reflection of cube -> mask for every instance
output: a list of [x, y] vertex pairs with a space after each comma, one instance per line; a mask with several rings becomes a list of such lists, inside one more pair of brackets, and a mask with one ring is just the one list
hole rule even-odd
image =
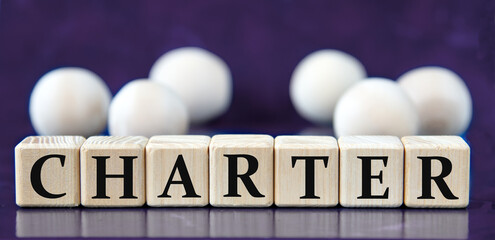
[[65, 207], [76, 206], [80, 205], [79, 150], [85, 139], [78, 136], [35, 136], [26, 138], [15, 147], [15, 155], [16, 201], [18, 206], [25, 207]]
[[339, 138], [338, 142], [340, 149], [340, 204], [345, 207], [398, 207], [402, 205], [403, 201], [403, 164], [404, 148], [399, 138], [392, 136], [350, 136]]
[[148, 208], [146, 212], [147, 219], [146, 223], [147, 227], [147, 237], [155, 238], [156, 237], [166, 238], [171, 237], [182, 237], [205, 238], [209, 238], [209, 208], [169, 208], [165, 209], [159, 208]]
[[339, 229], [339, 214], [338, 209], [299, 209], [277, 208], [275, 210], [275, 238], [337, 238]]
[[468, 211], [464, 209], [460, 210], [436, 210], [410, 209], [404, 212], [404, 238], [421, 239], [467, 239], [469, 231], [469, 218]]
[[211, 137], [205, 136], [155, 136], [150, 139], [146, 147], [146, 162], [147, 204], [150, 206], [204, 206], [209, 203], [208, 192], [208, 148]]
[[339, 164], [338, 153], [339, 151], [336, 139], [332, 137], [318, 136], [278, 136], [275, 140], [274, 154], [275, 162], [275, 204], [279, 206], [318, 207], [325, 207], [336, 206], [338, 203], [338, 172]]
[[81, 221], [79, 209], [21, 209], [16, 211], [16, 237], [23, 237], [77, 237], [81, 236]]
[[403, 233], [402, 219], [403, 215], [402, 211], [397, 209], [342, 209], [339, 214], [339, 218], [340, 238], [397, 238], [401, 238]]
[[469, 202], [469, 185], [470, 151], [469, 145], [461, 138], [457, 136], [411, 136], [402, 138], [405, 150], [405, 188], [404, 201], [406, 206], [411, 207], [463, 208], [467, 206]]
[[266, 207], [272, 205], [273, 201], [273, 138], [267, 135], [217, 135], [212, 138], [210, 145], [210, 202], [211, 206], [230, 207]]
[[81, 146], [81, 201], [82, 205], [92, 207], [120, 207], [141, 206], [145, 204], [145, 146], [147, 142], [147, 138], [143, 137], [130, 137], [99, 136], [95, 137], [91, 137]]
[[85, 237], [144, 237], [146, 236], [146, 212], [141, 209], [84, 209], [82, 212], [82, 236]]
[[272, 209], [245, 209], [213, 208], [210, 211], [210, 237], [215, 238], [232, 238], [236, 237], [249, 238], [269, 238], [273, 237], [273, 213]]

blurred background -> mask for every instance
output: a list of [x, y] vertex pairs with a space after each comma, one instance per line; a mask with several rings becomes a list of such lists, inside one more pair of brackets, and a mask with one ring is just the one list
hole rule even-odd
[[465, 80], [473, 99], [473, 121], [465, 136], [472, 149], [472, 199], [495, 200], [495, 77], [495, 1], [293, 1], [289, 0], [263, 1], [189, 1], [69, 1], [55, 0], [35, 1], [23, 0], [9, 1], [1, 0], [0, 5], [0, 55], [1, 149], [0, 184], [2, 194], [7, 192], [13, 204], [14, 146], [26, 136], [35, 134], [29, 119], [28, 108], [29, 96], [37, 80], [47, 71], [64, 66], [76, 66], [86, 68], [101, 76], [114, 95], [126, 83], [134, 79], [147, 77], [154, 61], [165, 52], [179, 47], [194, 46], [206, 49], [221, 57], [229, 65], [233, 79], [233, 102], [225, 115], [191, 132], [241, 133], [296, 134], [315, 127], [297, 114], [289, 98], [289, 81], [294, 68], [303, 57], [316, 50], [327, 48], [339, 49], [354, 56], [362, 62], [369, 75], [395, 79], [403, 73], [413, 68], [426, 65], [439, 65], [453, 70]]

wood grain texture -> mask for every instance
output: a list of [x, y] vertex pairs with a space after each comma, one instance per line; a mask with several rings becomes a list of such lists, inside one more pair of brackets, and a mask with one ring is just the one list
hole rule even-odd
[[[338, 196], [339, 180], [338, 176], [339, 170], [339, 151], [336, 139], [328, 136], [279, 136], [275, 138], [274, 156], [275, 160], [275, 180], [274, 191], [275, 205], [283, 207], [327, 207], [336, 206], [339, 200]], [[306, 191], [306, 170], [308, 166], [306, 160], [300, 159], [293, 163], [293, 157], [297, 158], [306, 157], [319, 157], [314, 160], [314, 175], [312, 178], [314, 182], [314, 190]], [[307, 192], [312, 192], [314, 198], [307, 198]]]
[[[209, 174], [210, 180], [210, 205], [220, 207], [267, 207], [273, 205], [273, 148], [274, 142], [273, 137], [266, 135], [217, 135], [212, 138], [210, 145], [210, 170]], [[229, 159], [226, 155], [240, 155], [240, 154], [252, 156], [256, 158], [258, 165], [256, 171], [250, 177], [256, 188], [264, 197], [253, 197], [248, 191], [245, 185], [240, 179], [237, 179], [238, 193], [241, 196], [235, 197], [225, 197], [229, 192]], [[244, 158], [238, 158], [237, 164], [237, 174], [245, 174], [248, 170], [248, 161]]]
[[[401, 138], [405, 148], [405, 188], [404, 201], [406, 206], [417, 208], [465, 208], [469, 203], [469, 183], [470, 161], [470, 149], [468, 144], [461, 138], [457, 136], [410, 136]], [[423, 173], [422, 169], [424, 164], [420, 157], [443, 157], [449, 160], [452, 166], [451, 171], [444, 179], [444, 180], [452, 194], [459, 199], [447, 199], [445, 195], [441, 192], [435, 181], [428, 181], [431, 185], [431, 195], [434, 199], [418, 199], [422, 196], [424, 187], [422, 181], [423, 174], [428, 174], [434, 177], [440, 175], [444, 169], [443, 164], [437, 160], [431, 160], [431, 173]]]
[[[340, 204], [345, 207], [398, 207], [402, 205], [403, 201], [403, 166], [404, 148], [399, 138], [391, 136], [348, 136], [339, 138], [338, 142], [340, 149]], [[376, 196], [384, 195], [388, 188], [388, 197], [380, 199], [357, 198], [364, 195], [363, 188], [363, 166], [364, 162], [363, 157], [386, 157], [386, 167], [383, 160], [371, 160], [371, 175], [374, 176], [382, 175], [382, 181], [376, 178], [371, 178], [371, 195]]]
[[[208, 151], [210, 140], [209, 136], [190, 135], [186, 136], [182, 135], [174, 136], [155, 136], [150, 139], [146, 147], [146, 159], [147, 205], [152, 206], [204, 206], [209, 203], [208, 180]], [[195, 193], [198, 197], [183, 197], [187, 195], [184, 184], [170, 184], [167, 194], [171, 197], [157, 197], [163, 195], [166, 186], [171, 176], [174, 167], [177, 163], [180, 155], [184, 162]], [[184, 181], [180, 173], [180, 169], [176, 168], [174, 175], [171, 181]]]
[[[132, 136], [125, 137], [109, 136], [95, 136], [88, 139], [81, 147], [81, 204], [88, 207], [124, 207], [141, 206], [145, 204], [145, 149], [148, 139], [144, 137]], [[132, 195], [137, 198], [121, 198], [124, 193], [124, 182], [123, 178], [106, 178], [106, 195], [109, 199], [94, 198], [97, 194], [97, 161], [95, 157], [108, 157], [106, 160], [106, 174], [122, 175], [124, 172], [124, 163], [123, 156], [133, 157], [132, 166], [133, 183], [132, 188]]]
[[[25, 207], [71, 207], [80, 205], [79, 150], [86, 138], [78, 136], [32, 136], [26, 138], [17, 145], [15, 149], [15, 171], [16, 193], [16, 202], [18, 206]], [[46, 198], [42, 196], [35, 191], [31, 182], [31, 172], [35, 163], [42, 157], [53, 154], [65, 156], [63, 167], [59, 158], [50, 158], [42, 165], [41, 174], [41, 182], [46, 191], [53, 194], [66, 194], [58, 198]]]

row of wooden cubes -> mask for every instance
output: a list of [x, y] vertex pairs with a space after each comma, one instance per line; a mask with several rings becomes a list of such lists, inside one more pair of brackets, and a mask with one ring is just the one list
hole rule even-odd
[[16, 191], [16, 204], [22, 207], [66, 207], [82, 205], [88, 207], [137, 207], [145, 204], [156, 207], [204, 206], [210, 204], [217, 207], [268, 207], [274, 204], [283, 207], [331, 207], [339, 204], [345, 207], [398, 207], [404, 204], [409, 207], [465, 208], [469, 201], [469, 180], [470, 150], [468, 145], [462, 138], [455, 136], [412, 136], [400, 138], [392, 136], [352, 136], [336, 139], [329, 136], [279, 136], [274, 139], [267, 135], [217, 135], [213, 137], [185, 135], [183, 136], [127, 137], [96, 136], [86, 139], [76, 136], [40, 136], [28, 137], [18, 144], [15, 151]]
[[[491, 209], [492, 202], [485, 202], [476, 202], [476, 207], [470, 210], [464, 209], [410, 209], [406, 212], [402, 209], [332, 208], [321, 209], [315, 208], [208, 208], [150, 208], [144, 209], [131, 208], [114, 210], [85, 208], [71, 210], [47, 208], [31, 209], [20, 209], [16, 211], [16, 237], [46, 238], [63, 237], [104, 237], [195, 238], [257, 238], [325, 239], [329, 238], [360, 239], [468, 239], [470, 230], [473, 231], [473, 218], [470, 222], [470, 214], [484, 214]], [[487, 213], [485, 223], [476, 223], [475, 229], [486, 229], [475, 235], [481, 239], [492, 239], [491, 231], [487, 229], [490, 223]]]

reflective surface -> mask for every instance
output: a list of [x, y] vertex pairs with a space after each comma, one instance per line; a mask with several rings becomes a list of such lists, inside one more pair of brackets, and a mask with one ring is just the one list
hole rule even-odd
[[402, 239], [452, 239], [487, 238], [495, 236], [492, 221], [495, 217], [494, 205], [489, 202], [474, 202], [468, 209], [450, 210], [384, 209], [355, 209], [337, 208], [317, 209], [283, 208], [249, 209], [209, 208], [147, 208], [125, 209], [88, 209], [84, 208], [68, 209], [18, 209], [15, 213], [15, 236], [20, 237], [178, 237], [203, 237], [236, 238], [241, 237], [262, 238], [362, 238], [379, 239], [383, 238]]
[[[494, 73], [495, 1], [405, 1], [385, 1], [378, 4], [372, 1], [85, 1], [2, 1], [0, 8], [0, 86], [2, 107], [0, 149], [0, 238], [56, 236], [76, 237], [95, 236], [135, 237], [235, 237], [420, 238], [495, 239], [495, 148]], [[235, 79], [233, 103], [226, 114], [208, 125], [207, 129], [191, 130], [190, 134], [246, 133], [333, 135], [329, 128], [312, 127], [297, 114], [289, 98], [289, 80], [294, 68], [305, 55], [320, 48], [336, 48], [351, 53], [363, 62], [369, 75], [395, 78], [411, 68], [430, 64], [448, 67], [464, 78], [473, 98], [473, 122], [465, 136], [472, 148], [471, 176], [471, 204], [467, 210], [361, 209], [211, 209], [140, 208], [130, 209], [18, 209], [14, 203], [14, 146], [26, 136], [35, 134], [27, 114], [29, 96], [37, 79], [47, 71], [60, 66], [75, 65], [91, 69], [104, 79], [114, 94], [131, 79], [147, 76], [152, 62], [165, 52], [178, 47], [187, 45], [205, 48], [217, 54], [227, 62]]]

